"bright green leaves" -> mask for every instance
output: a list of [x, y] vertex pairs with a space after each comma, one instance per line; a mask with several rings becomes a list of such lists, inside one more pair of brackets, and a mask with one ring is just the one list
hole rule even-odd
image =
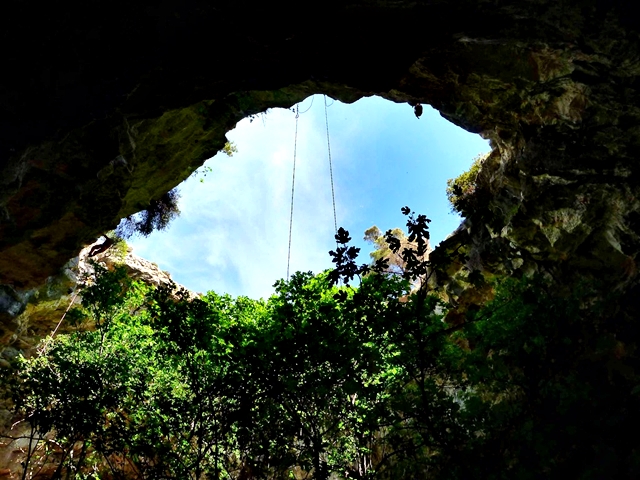
[[[234, 154], [238, 152], [237, 147], [234, 142], [227, 141], [224, 146], [220, 151], [221, 151], [229, 157], [233, 157]], [[204, 183], [204, 177], [213, 172], [213, 170], [210, 166], [204, 165], [197, 169], [195, 173], [202, 175], [199, 180], [202, 183]]]
[[447, 180], [447, 184], [446, 193], [453, 210], [461, 213], [465, 211], [468, 206], [467, 204], [469, 199], [475, 193], [477, 177], [483, 162], [489, 154], [480, 154], [474, 158], [471, 167], [465, 172], [454, 179]]
[[[95, 469], [107, 470], [107, 476], [122, 478], [245, 478], [249, 473], [256, 478], [394, 478], [614, 478], [598, 464], [598, 451], [616, 456], [608, 468], [631, 468], [638, 442], [631, 440], [640, 407], [637, 350], [638, 322], [615, 313], [619, 299], [601, 297], [588, 288], [567, 289], [538, 277], [506, 280], [495, 286], [495, 299], [454, 325], [445, 322], [448, 307], [422, 289], [411, 294], [412, 275], [425, 275], [427, 263], [407, 257], [409, 276], [380, 271], [362, 276], [358, 288], [332, 286], [336, 273], [298, 273], [276, 284], [276, 294], [266, 302], [212, 293], [196, 300], [169, 288], [150, 289], [128, 279], [119, 269], [111, 273], [98, 269], [98, 280], [83, 292], [84, 308], [78, 313], [96, 321], [96, 331], [57, 337], [42, 356], [23, 361], [15, 391], [20, 409], [40, 434], [53, 432], [62, 455], [56, 458], [59, 476], [92, 475]], [[427, 219], [406, 210], [416, 247], [427, 232]], [[344, 243], [339, 258], [347, 275], [355, 269], [355, 254]], [[35, 456], [28, 467], [35, 469], [47, 458]], [[348, 233], [342, 232], [339, 240], [348, 242]]]
[[94, 262], [92, 265], [101, 281], [95, 282], [88, 286], [83, 291], [83, 306], [88, 310], [99, 326], [102, 322], [110, 320], [116, 313], [118, 309], [123, 303], [124, 297], [124, 293], [130, 281], [127, 276], [126, 271], [123, 267], [117, 268], [113, 273], [108, 275], [105, 268]]

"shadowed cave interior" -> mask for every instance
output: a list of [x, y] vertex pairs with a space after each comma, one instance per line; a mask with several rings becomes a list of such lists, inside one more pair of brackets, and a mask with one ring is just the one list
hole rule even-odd
[[[225, 134], [244, 118], [278, 107], [289, 108], [312, 94], [323, 94], [347, 104], [373, 94], [397, 103], [431, 105], [454, 124], [490, 140], [492, 152], [478, 173], [474, 194], [460, 207], [465, 223], [433, 253], [449, 260], [434, 281], [440, 292], [460, 308], [448, 319], [453, 326], [467, 310], [486, 303], [486, 296], [467, 281], [469, 272], [478, 271], [485, 278], [521, 278], [540, 273], [548, 276], [560, 290], [570, 290], [582, 280], [602, 281], [601, 292], [621, 295], [611, 314], [618, 320], [601, 331], [616, 341], [589, 357], [603, 372], [601, 386], [621, 377], [617, 426], [635, 426], [637, 342], [637, 268], [640, 191], [637, 157], [640, 152], [639, 33], [628, 1], [490, 2], [396, 1], [322, 2], [311, 15], [286, 3], [218, 2], [191, 1], [159, 4], [98, 2], [67, 10], [52, 4], [34, 9], [21, 2], [2, 19], [4, 75], [0, 82], [0, 338], [5, 363], [52, 330], [65, 307], [72, 283], [63, 266], [96, 238], [178, 185], [226, 144]], [[591, 451], [590, 458], [607, 464], [612, 478], [635, 478], [637, 447], [610, 439], [610, 450]], [[570, 455], [571, 445], [555, 471], [542, 470], [536, 474], [560, 477], [580, 462]], [[611, 434], [604, 422], [593, 438]], [[53, 314], [40, 307], [54, 305]], [[463, 260], [451, 254], [463, 250]]]

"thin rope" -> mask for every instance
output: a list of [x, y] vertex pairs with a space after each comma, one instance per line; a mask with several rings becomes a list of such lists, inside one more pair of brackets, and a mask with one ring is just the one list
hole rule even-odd
[[295, 179], [296, 167], [297, 145], [297, 132], [298, 128], [299, 108], [300, 107], [296, 106], [295, 126], [294, 147], [293, 169], [292, 180], [291, 197], [290, 214], [289, 237], [288, 247], [287, 270], [287, 281], [289, 280], [290, 262], [291, 253], [292, 235], [293, 214], [294, 206], [294, 199]]
[[331, 188], [333, 209], [334, 223], [334, 230], [336, 235], [338, 231], [337, 224], [336, 208], [335, 195], [333, 174], [332, 165], [332, 159], [330, 146], [329, 127], [328, 123], [327, 106], [327, 102], [326, 95], [324, 95], [325, 116], [326, 130], [328, 150], [329, 166], [330, 170]]
[[78, 291], [76, 291], [71, 301], [67, 307], [65, 311], [60, 320], [51, 334], [51, 338], [53, 338], [57, 332], [63, 321], [78, 295]]
[[304, 114], [308, 112], [311, 108], [313, 105], [315, 96], [311, 96], [312, 100], [310, 105], [307, 109], [302, 112], [300, 112], [300, 114]]
[[75, 293], [61, 318], [52, 332], [45, 340], [38, 349], [38, 352], [42, 354], [48, 345], [49, 341], [53, 339], [70, 309], [74, 303], [78, 295], [79, 291], [76, 285]]

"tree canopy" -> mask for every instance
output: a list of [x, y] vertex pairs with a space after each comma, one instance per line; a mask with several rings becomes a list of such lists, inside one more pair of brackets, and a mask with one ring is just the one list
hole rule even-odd
[[[109, 272], [97, 266], [97, 279], [83, 291], [83, 307], [70, 315], [75, 321], [95, 323], [95, 330], [59, 336], [43, 345], [43, 355], [22, 361], [13, 389], [18, 410], [33, 427], [24, 479], [42, 468], [51, 478], [230, 479], [266, 478], [433, 479], [634, 478], [640, 474], [640, 446], [634, 434], [640, 415], [640, 382], [636, 351], [638, 327], [634, 320], [618, 314], [614, 306], [629, 300], [613, 293], [606, 297], [593, 281], [567, 291], [545, 276], [503, 280], [495, 284], [495, 298], [481, 308], [465, 312], [461, 323], [448, 324], [446, 314], [451, 308], [425, 287], [412, 291], [412, 281], [428, 276], [434, 267], [426, 256], [429, 220], [406, 209], [408, 233], [404, 244], [391, 229], [385, 237], [392, 254], [400, 252], [404, 265], [401, 275], [390, 271], [385, 257], [372, 264], [357, 265], [358, 248], [349, 246], [349, 232], [338, 230], [333, 270], [316, 275], [299, 272], [276, 283], [276, 294], [266, 301], [213, 293], [191, 300], [185, 291], [177, 295], [168, 288], [153, 288], [131, 280], [120, 268]], [[358, 288], [347, 285], [356, 276], [360, 277]]]

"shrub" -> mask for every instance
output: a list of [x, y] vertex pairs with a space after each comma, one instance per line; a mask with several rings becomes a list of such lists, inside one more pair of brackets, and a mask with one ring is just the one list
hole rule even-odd
[[446, 191], [447, 197], [452, 206], [452, 211], [462, 212], [461, 200], [464, 200], [474, 193], [476, 188], [476, 180], [482, 164], [489, 154], [490, 153], [480, 154], [475, 157], [471, 166], [468, 170], [454, 179], [447, 180], [447, 186]]
[[158, 199], [151, 201], [148, 208], [136, 214], [131, 215], [122, 220], [116, 231], [116, 235], [121, 238], [129, 238], [135, 234], [140, 234], [146, 237], [151, 234], [154, 230], [162, 230], [166, 228], [173, 219], [179, 215], [180, 211], [178, 206], [178, 202], [180, 195], [177, 189], [173, 189], [163, 195]]

